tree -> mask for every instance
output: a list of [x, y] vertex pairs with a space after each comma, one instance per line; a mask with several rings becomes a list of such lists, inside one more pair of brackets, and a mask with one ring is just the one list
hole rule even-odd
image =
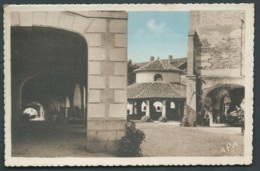
[[131, 84], [135, 83], [136, 77], [136, 73], [135, 75], [134, 70], [138, 68], [138, 66], [137, 65], [132, 63], [132, 60], [129, 60], [128, 63], [128, 85], [132, 85]]

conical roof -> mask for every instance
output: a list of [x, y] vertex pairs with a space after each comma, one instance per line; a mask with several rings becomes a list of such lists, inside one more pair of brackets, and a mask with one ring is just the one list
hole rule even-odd
[[158, 82], [137, 83], [131, 85], [127, 87], [127, 98], [130, 99], [143, 99], [154, 98], [152, 99], [161, 98], [185, 98], [186, 96], [186, 86], [182, 84], [178, 83], [166, 82], [162, 81], [158, 81]]
[[155, 60], [150, 62], [139, 68], [134, 71], [136, 72], [151, 71], [167, 71], [165, 72], [173, 71], [182, 72], [181, 70], [173, 66], [170, 63], [162, 62], [159, 58]]

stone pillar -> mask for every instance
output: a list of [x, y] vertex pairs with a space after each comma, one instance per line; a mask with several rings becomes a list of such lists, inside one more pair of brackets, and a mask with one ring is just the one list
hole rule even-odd
[[135, 101], [133, 101], [132, 104], [132, 114], [136, 114], [135, 107]]
[[146, 102], [146, 116], [150, 117], [150, 101], [148, 99]]
[[196, 31], [191, 31], [189, 32], [188, 45], [188, 56], [187, 67], [186, 86], [186, 114], [185, 114], [187, 118], [188, 126], [195, 126], [196, 124], [197, 108], [196, 110], [197, 102], [197, 80], [196, 61], [196, 53], [195, 53], [198, 47], [197, 47], [199, 40]]
[[134, 108], [133, 112], [134, 114], [138, 114], [137, 109], [137, 102], [134, 102], [133, 110]]
[[[87, 150], [94, 152], [115, 152], [117, 149], [119, 140], [125, 135], [125, 125], [127, 113], [126, 107], [127, 97], [126, 99], [127, 67], [127, 12], [117, 11], [94, 11], [84, 12], [84, 13], [76, 11], [72, 13], [64, 11], [57, 12], [47, 11], [49, 12], [44, 11], [40, 12], [18, 12], [14, 14], [18, 20], [12, 20], [12, 25], [17, 26], [25, 26], [30, 27], [34, 25], [55, 28], [74, 32], [79, 34], [84, 37], [87, 43], [86, 49], [89, 55], [85, 57], [88, 59], [87, 84], [87, 120]], [[16, 105], [11, 113], [20, 114], [20, 111], [17, 111], [18, 106], [20, 106], [20, 102], [15, 102]], [[19, 97], [16, 98], [16, 94], [19, 94], [20, 87], [16, 87], [13, 99], [19, 99]], [[73, 94], [69, 96], [71, 105], [73, 104]]]
[[125, 134], [125, 127], [127, 112], [127, 96], [126, 98], [127, 77], [127, 12], [90, 12], [90, 15], [96, 17], [93, 21], [90, 26], [88, 26], [84, 34], [87, 40], [88, 46], [88, 102], [87, 113], [88, 117], [87, 124], [87, 151], [95, 152], [114, 153], [116, 152], [121, 139]]
[[166, 101], [162, 101], [162, 117], [166, 117]]

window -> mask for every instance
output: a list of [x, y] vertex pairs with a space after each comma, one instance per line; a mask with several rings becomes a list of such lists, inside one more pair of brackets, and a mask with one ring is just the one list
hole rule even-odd
[[160, 74], [156, 74], [154, 77], [154, 81], [162, 81], [163, 79], [162, 80], [162, 75]]
[[170, 104], [171, 109], [174, 109], [175, 108], [175, 104], [176, 103], [172, 102]]

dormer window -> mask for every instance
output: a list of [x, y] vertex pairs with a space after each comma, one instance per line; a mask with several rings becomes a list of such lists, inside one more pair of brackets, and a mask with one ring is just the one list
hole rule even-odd
[[154, 77], [154, 81], [162, 81], [163, 79], [162, 80], [162, 75], [160, 74], [156, 74]]

